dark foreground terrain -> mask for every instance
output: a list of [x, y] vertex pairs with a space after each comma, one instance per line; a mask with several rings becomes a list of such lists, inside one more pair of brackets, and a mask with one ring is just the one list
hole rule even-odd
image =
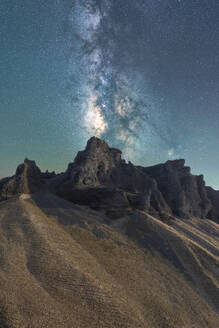
[[146, 168], [127, 163], [121, 159], [121, 152], [108, 146], [105, 142], [93, 137], [88, 142], [86, 149], [78, 154], [65, 173], [57, 175], [49, 172], [42, 173], [33, 161], [26, 160], [18, 167], [15, 176], [0, 180], [0, 327], [23, 328], [58, 327], [80, 328], [84, 327], [177, 328], [219, 328], [219, 196], [217, 191], [205, 186], [203, 176], [193, 176], [183, 160], [172, 161], [152, 167]]

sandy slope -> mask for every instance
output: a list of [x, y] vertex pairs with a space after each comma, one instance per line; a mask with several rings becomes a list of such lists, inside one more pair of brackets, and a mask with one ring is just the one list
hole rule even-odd
[[219, 253], [219, 228], [217, 224], [206, 220], [193, 219], [189, 221], [174, 220], [171, 224], [166, 224], [141, 212], [132, 213], [128, 216], [112, 222], [102, 214], [80, 206], [72, 204], [47, 192], [30, 196], [17, 197], [0, 204], [0, 327], [17, 327], [21, 328], [32, 327], [134, 327], [174, 327], [178, 328], [205, 327], [219, 327]]

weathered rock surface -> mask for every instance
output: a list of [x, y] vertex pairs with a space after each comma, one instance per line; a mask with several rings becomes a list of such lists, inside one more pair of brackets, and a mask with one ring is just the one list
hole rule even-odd
[[149, 177], [142, 167], [133, 166], [131, 163], [127, 164], [121, 157], [121, 151], [110, 147], [103, 141], [97, 138], [93, 137], [88, 142], [85, 150], [77, 154], [74, 163], [70, 164], [65, 175], [65, 181], [58, 190], [58, 194], [67, 199], [77, 203], [88, 205], [97, 208], [104, 209], [108, 212], [114, 212], [119, 208], [136, 208], [153, 212], [155, 214], [162, 211], [171, 212], [157, 186], [155, 179]]
[[72, 186], [77, 187], [94, 187], [98, 186], [102, 184], [108, 184], [111, 180], [111, 173], [113, 169], [120, 165], [121, 161], [121, 151], [113, 148], [110, 148], [107, 143], [97, 138], [93, 137], [87, 143], [86, 149], [83, 151], [79, 151], [73, 163], [69, 164], [66, 174], [68, 181]]
[[207, 195], [210, 201], [211, 201], [212, 207], [208, 214], [208, 218], [215, 221], [215, 222], [219, 223], [219, 191], [217, 191], [210, 187], [206, 187]]
[[[75, 159], [74, 163], [70, 164], [65, 175], [65, 181], [58, 190], [58, 194], [67, 199], [77, 203], [84, 204], [100, 209], [105, 208], [115, 211], [117, 207], [124, 208], [135, 208], [149, 212], [156, 216], [156, 215], [165, 217], [172, 214], [184, 218], [197, 217], [201, 218], [212, 217], [219, 213], [219, 209], [211, 210], [217, 207], [215, 200], [212, 202], [208, 195], [204, 180], [202, 175], [198, 176], [192, 175], [189, 167], [185, 166], [185, 162], [183, 159], [171, 161], [150, 167], [135, 166], [129, 162], [128, 165], [121, 157], [121, 151], [109, 147], [107, 143], [97, 138], [93, 137], [88, 141], [86, 149], [78, 154]], [[109, 187], [111, 196], [109, 198]], [[117, 206], [115, 201], [115, 197], [117, 200]], [[120, 194], [119, 198], [116, 195]], [[120, 200], [119, 206], [118, 199]]]
[[23, 193], [26, 194], [30, 194], [35, 192], [39, 190], [42, 186], [43, 182], [42, 183], [41, 173], [40, 169], [37, 167], [35, 161], [32, 161], [26, 158], [23, 164], [21, 164], [17, 167], [16, 174], [3, 183], [1, 193], [2, 197], [6, 198], [14, 195]]
[[170, 208], [171, 208], [174, 214], [180, 217], [188, 218], [192, 216], [201, 218], [205, 218], [211, 209], [212, 205], [207, 195], [205, 184], [204, 180], [202, 175], [198, 176], [192, 175], [189, 167], [185, 166], [185, 162], [182, 158], [181, 160], [168, 161], [164, 164], [157, 165], [152, 167], [145, 168], [145, 171], [157, 181], [159, 190], [160, 190]]

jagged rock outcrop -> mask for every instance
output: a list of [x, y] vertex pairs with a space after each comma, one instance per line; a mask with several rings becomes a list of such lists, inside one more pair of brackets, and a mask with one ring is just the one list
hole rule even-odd
[[153, 212], [153, 214], [164, 212], [171, 213], [171, 211], [157, 187], [156, 181], [147, 175], [143, 168], [135, 166], [130, 163], [127, 164], [121, 157], [121, 151], [108, 146], [107, 143], [97, 138], [93, 137], [88, 142], [85, 150], [78, 153], [75, 159], [74, 163], [70, 164], [65, 175], [65, 181], [58, 190], [58, 194], [67, 199], [77, 203], [88, 205], [95, 208], [105, 209], [107, 213], [112, 212], [118, 214], [118, 209], [136, 208]]
[[3, 184], [1, 192], [2, 197], [8, 198], [9, 197], [18, 194], [30, 194], [35, 192], [39, 190], [42, 186], [43, 182], [42, 183], [41, 173], [40, 169], [37, 167], [35, 161], [32, 161], [26, 158], [23, 164], [21, 164], [17, 167], [16, 174], [12, 177], [10, 178]]
[[41, 178], [46, 179], [51, 179], [55, 177], [56, 177], [56, 175], [55, 171], [49, 172], [47, 169], [46, 172], [41, 173]]
[[65, 175], [65, 182], [59, 187], [58, 194], [67, 199], [77, 203], [88, 205], [94, 208], [106, 209], [108, 212], [110, 207], [114, 212], [119, 208], [135, 208], [150, 212], [154, 215], [164, 216], [173, 214], [179, 217], [186, 218], [193, 217], [206, 218], [211, 211], [211, 216], [216, 215], [212, 210], [213, 205], [207, 194], [204, 180], [202, 175], [198, 176], [192, 175], [189, 167], [185, 166], [185, 162], [183, 159], [171, 161], [150, 167], [135, 166], [129, 162], [128, 165], [121, 157], [121, 151], [109, 147], [107, 143], [97, 138], [93, 137], [88, 141], [86, 149], [78, 154], [75, 159], [74, 163], [70, 164]]
[[114, 148], [110, 148], [106, 142], [93, 136], [87, 143], [85, 150], [78, 153], [73, 163], [70, 163], [66, 172], [58, 175], [48, 172], [42, 173], [33, 161], [25, 159], [24, 163], [18, 166], [16, 173], [13, 177], [4, 179], [0, 181], [0, 200], [4, 200], [13, 195], [24, 193], [30, 194], [36, 192], [45, 185], [45, 188], [65, 199], [81, 205], [87, 205], [94, 209], [104, 211], [109, 217], [114, 218], [120, 217], [134, 209], [142, 210], [160, 218], [165, 220], [175, 216], [183, 218], [197, 217], [200, 218], [208, 218], [219, 223], [219, 191], [216, 191], [211, 188], [206, 186], [202, 175], [196, 176], [191, 174], [190, 168], [186, 166], [183, 159], [171, 161], [150, 167], [146, 167], [136, 166], [123, 160], [121, 151]]
[[207, 217], [212, 220], [218, 223], [219, 223], [219, 191], [215, 190], [214, 189], [210, 187], [206, 187], [207, 195], [208, 197], [211, 202], [212, 206], [211, 210], [209, 212]]
[[191, 174], [191, 171], [189, 167], [185, 166], [185, 160], [181, 159], [180, 160], [168, 161], [164, 164], [154, 166], [145, 168], [145, 172], [146, 172], [157, 181], [158, 187], [165, 199], [167, 203], [175, 215], [186, 218], [193, 216], [201, 218], [205, 218], [208, 214], [212, 207], [212, 205], [209, 199], [207, 194], [204, 180], [202, 175], [196, 176]]
[[92, 137], [87, 143], [86, 149], [83, 151], [79, 151], [73, 163], [69, 164], [66, 174], [67, 178], [71, 184], [75, 187], [96, 187], [102, 184], [109, 184], [111, 177], [110, 175], [113, 169], [118, 166], [122, 162], [121, 157], [121, 151], [113, 148], [109, 147], [106, 142], [94, 137]]

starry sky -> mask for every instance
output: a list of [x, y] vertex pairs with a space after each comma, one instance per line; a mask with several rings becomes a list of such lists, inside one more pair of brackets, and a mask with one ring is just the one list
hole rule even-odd
[[60, 172], [65, 170], [68, 162], [73, 161], [77, 151], [83, 149], [88, 138], [94, 135], [104, 139], [112, 146], [122, 149], [124, 158], [136, 164], [148, 166], [172, 159], [184, 158], [194, 174], [204, 174], [207, 184], [219, 190], [219, 2], [214, 0], [34, 0], [10, 1], [0, 0], [0, 75], [0, 178], [14, 173], [16, 167], [26, 156], [35, 160], [42, 170], [48, 169]]

